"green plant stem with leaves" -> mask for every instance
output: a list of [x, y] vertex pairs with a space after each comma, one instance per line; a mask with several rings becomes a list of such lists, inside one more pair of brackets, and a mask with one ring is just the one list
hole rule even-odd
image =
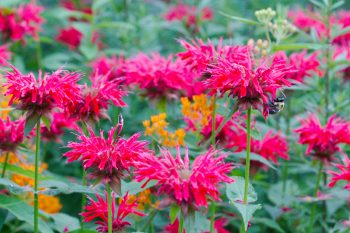
[[5, 174], [8, 162], [10, 152], [7, 152], [6, 154], [5, 161], [4, 161], [2, 173], [1, 178], [4, 178], [5, 176]]
[[41, 120], [39, 116], [39, 118], [36, 127], [36, 144], [35, 163], [35, 168], [34, 187], [34, 233], [38, 233], [39, 232], [38, 223], [39, 218], [38, 199], [38, 193], [39, 179], [38, 174], [40, 149], [40, 122]]
[[[252, 107], [249, 107], [247, 111], [247, 139], [246, 158], [245, 163], [246, 167], [245, 170], [245, 178], [244, 193], [244, 197], [243, 202], [246, 206], [248, 203], [248, 192], [249, 184], [250, 166], [250, 157], [251, 151], [250, 152], [251, 143], [251, 115]], [[246, 232], [246, 231], [243, 220], [242, 221], [242, 226], [241, 230], [242, 232]]]
[[113, 231], [112, 225], [113, 221], [112, 214], [112, 192], [111, 188], [109, 184], [105, 185], [107, 186], [108, 200], [108, 233], [112, 233]]

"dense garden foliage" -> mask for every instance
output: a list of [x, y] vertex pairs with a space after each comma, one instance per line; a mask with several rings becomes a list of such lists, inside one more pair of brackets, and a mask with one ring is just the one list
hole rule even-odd
[[141, 1], [131, 0], [1, 0], [0, 5], [0, 91], [0, 188], [0, 232], [86, 233], [95, 232], [110, 233], [139, 232], [186, 233], [269, 232], [324, 232], [331, 233], [350, 232], [349, 204], [350, 196], [350, 123], [349, 110], [350, 98], [350, 3], [341, 0], [275, 1], [190, 0], [186, 1], [156, 0]]

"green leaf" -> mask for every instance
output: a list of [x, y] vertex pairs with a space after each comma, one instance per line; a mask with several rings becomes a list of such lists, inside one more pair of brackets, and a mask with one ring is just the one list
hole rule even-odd
[[94, 1], [93, 2], [92, 6], [93, 12], [95, 12], [99, 10], [99, 9], [108, 3], [112, 2], [109, 0], [96, 0]]
[[54, 214], [49, 216], [53, 219], [53, 227], [59, 232], [64, 232], [65, 229], [67, 229], [71, 231], [75, 230], [80, 229], [80, 224], [78, 219], [63, 213], [57, 213], [59, 214]]
[[32, 130], [40, 119], [40, 115], [36, 112], [31, 112], [33, 113], [27, 114], [25, 122], [24, 136], [26, 137]]
[[29, 187], [24, 187], [20, 186], [12, 181], [6, 178], [0, 178], [0, 184], [5, 186], [11, 193], [17, 194], [21, 194], [34, 191], [33, 190], [33, 189]]
[[342, 6], [345, 2], [346, 1], [341, 0], [337, 2], [332, 5], [331, 10], [332, 11], [333, 11]]
[[133, 181], [128, 183], [123, 181], [122, 180], [121, 191], [122, 189], [122, 193], [124, 196], [127, 191], [130, 194], [136, 194], [145, 190], [153, 186], [158, 182], [155, 181], [150, 181], [145, 187], [141, 188], [142, 184], [143, 183], [135, 182]]
[[284, 50], [282, 51], [297, 50], [307, 49], [314, 50], [318, 50], [326, 48], [326, 46], [321, 44], [307, 43], [296, 43], [292, 44], [276, 44], [272, 45], [272, 51], [276, 52], [277, 51]]
[[169, 214], [170, 218], [170, 222], [171, 224], [175, 221], [177, 217], [179, 212], [180, 212], [180, 208], [177, 204], [173, 204], [170, 208], [170, 212]]
[[49, 195], [56, 195], [60, 193], [68, 194], [75, 193], [83, 193], [94, 194], [99, 192], [89, 187], [83, 186], [75, 183], [65, 182], [57, 180], [43, 180], [42, 182], [41, 180], [39, 187], [42, 188], [47, 188], [47, 189], [40, 192]]
[[268, 196], [271, 202], [275, 203], [275, 205], [280, 206], [289, 206], [294, 202], [297, 200], [295, 196], [299, 194], [300, 192], [298, 185], [294, 182], [290, 180], [287, 180], [285, 186], [285, 191], [283, 191], [283, 182], [280, 182], [275, 184], [271, 186], [268, 192]]
[[[22, 175], [27, 177], [35, 179], [34, 178], [34, 172], [29, 170], [26, 170], [22, 168], [15, 165], [9, 164], [7, 164], [6, 170], [11, 172], [14, 173]], [[44, 176], [41, 174], [39, 174], [39, 178], [42, 180], [43, 179], [48, 179], [48, 177]], [[0, 168], [3, 168], [3, 163], [0, 163]]]
[[230, 15], [226, 13], [219, 11], [220, 14], [231, 19], [236, 20], [240, 22], [252, 25], [262, 25], [262, 24], [256, 21], [248, 19], [235, 16]]
[[0, 233], [4, 224], [8, 214], [8, 210], [4, 209], [0, 209]]
[[285, 233], [285, 231], [281, 228], [277, 222], [271, 219], [265, 218], [254, 218], [252, 221], [253, 223], [258, 224], [263, 224], [270, 228], [275, 230], [281, 233]]
[[[0, 207], [6, 209], [10, 212], [20, 220], [24, 221], [30, 225], [34, 227], [33, 219], [34, 214], [33, 207], [30, 206], [26, 203], [19, 199], [15, 197], [11, 197], [4, 195], [0, 195]], [[47, 223], [43, 221], [43, 220], [39, 218], [39, 231], [43, 233], [54, 233]]]
[[[239, 201], [243, 201], [244, 199], [244, 195], [245, 179], [242, 177], [236, 176], [231, 177], [235, 180], [235, 182], [229, 183], [226, 184], [226, 194], [228, 198], [231, 202]], [[250, 184], [248, 184], [248, 198], [247, 202], [249, 203], [257, 201], [257, 195], [252, 185]]]
[[108, 21], [104, 21], [97, 24], [96, 27], [99, 28], [103, 29], [108, 28], [114, 29], [133, 30], [135, 29], [135, 26], [129, 23], [124, 22], [120, 22], [112, 21], [114, 22]]
[[42, 121], [48, 130], [49, 129], [51, 128], [51, 120], [45, 116], [43, 115], [41, 119], [42, 119]]
[[251, 131], [251, 135], [254, 139], [261, 140], [262, 140], [262, 136], [260, 131], [259, 131], [255, 128], [254, 127]]
[[[250, 155], [250, 159], [256, 161], [260, 162], [265, 165], [275, 170], [277, 169], [273, 164], [260, 155], [256, 153], [251, 152]], [[241, 151], [243, 152], [231, 153], [232, 157], [244, 159], [246, 158], [246, 151]]]
[[248, 222], [252, 219], [253, 215], [253, 214], [256, 210], [261, 209], [261, 205], [259, 204], [246, 204], [235, 202], [231, 202], [237, 209], [239, 212], [243, 220], [245, 228], [246, 231], [248, 227]]

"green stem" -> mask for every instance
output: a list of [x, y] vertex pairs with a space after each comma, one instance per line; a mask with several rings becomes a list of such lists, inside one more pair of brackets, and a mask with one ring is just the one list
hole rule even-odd
[[[84, 211], [86, 203], [86, 197], [83, 193], [82, 195], [81, 208], [81, 212], [85, 212]], [[83, 167], [83, 171], [82, 178], [83, 186], [86, 187], [87, 183], [86, 174], [86, 172]], [[83, 217], [80, 217], [80, 221], [81, 233], [84, 232], [84, 226]]]
[[5, 176], [5, 174], [8, 162], [10, 152], [7, 152], [6, 154], [5, 161], [3, 167], [1, 178], [4, 178]]
[[214, 148], [215, 148], [216, 138], [215, 130], [216, 128], [216, 94], [213, 98], [213, 106], [212, 117], [211, 115], [212, 119], [212, 130], [211, 139], [211, 143], [213, 147]]
[[184, 218], [182, 213], [180, 213], [179, 222], [179, 224], [178, 233], [183, 233], [184, 227]]
[[38, 223], [39, 212], [38, 205], [38, 191], [39, 181], [38, 172], [39, 164], [40, 144], [40, 123], [41, 119], [39, 117], [36, 127], [36, 144], [35, 163], [35, 170], [34, 189], [34, 233], [38, 233], [39, 232]]
[[212, 201], [211, 206], [211, 214], [210, 229], [210, 233], [214, 233], [215, 217], [216, 208], [216, 204], [215, 201]]
[[113, 221], [112, 214], [112, 191], [109, 184], [107, 184], [108, 201], [108, 233], [112, 233], [112, 225]]
[[[247, 204], [248, 200], [248, 191], [249, 183], [250, 165], [250, 157], [251, 133], [251, 112], [252, 108], [250, 107], [249, 106], [247, 113], [247, 146], [246, 150], [247, 154], [246, 153], [246, 158], [245, 165], [246, 163], [245, 174], [245, 179], [244, 194], [244, 198], [243, 203], [246, 204]], [[243, 231], [241, 232], [246, 232], [244, 225], [244, 222], [242, 222], [242, 227]]]
[[[316, 184], [314, 192], [314, 197], [318, 198], [317, 197], [320, 186], [322, 173], [323, 166], [323, 162], [321, 161], [319, 161], [319, 166], [317, 178]], [[312, 233], [313, 231], [314, 219], [316, 211], [317, 204], [316, 200], [314, 203], [313, 201], [311, 212], [309, 224], [308, 231], [308, 233]]]
[[39, 38], [36, 45], [36, 50], [37, 64], [39, 71], [42, 67], [42, 52], [41, 47], [40, 38]]

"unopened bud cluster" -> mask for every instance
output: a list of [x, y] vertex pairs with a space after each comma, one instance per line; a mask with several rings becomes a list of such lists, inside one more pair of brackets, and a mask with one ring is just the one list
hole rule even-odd
[[280, 41], [286, 38], [292, 34], [296, 31], [296, 27], [290, 23], [285, 19], [281, 19], [283, 20], [277, 20], [272, 23], [273, 22], [268, 23], [268, 27], [273, 36], [275, 37], [277, 41]]
[[262, 23], [267, 24], [276, 16], [276, 12], [270, 8], [266, 8], [268, 9], [262, 9], [255, 12], [255, 16], [257, 17], [258, 21]]
[[268, 51], [269, 44], [267, 40], [263, 40], [259, 39], [255, 42], [253, 39], [249, 39], [247, 45], [251, 48], [255, 55], [262, 57], [265, 57], [267, 55]]

